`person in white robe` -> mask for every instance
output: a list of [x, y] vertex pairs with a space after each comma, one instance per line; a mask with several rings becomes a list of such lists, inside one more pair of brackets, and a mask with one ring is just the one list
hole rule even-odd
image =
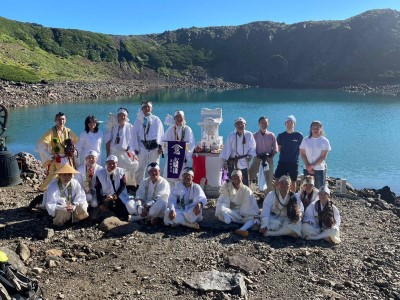
[[[261, 214], [261, 222], [260, 231], [263, 236], [276, 236], [289, 235], [295, 237], [300, 237], [302, 224], [301, 219], [304, 213], [304, 207], [298, 195], [289, 191], [291, 180], [289, 176], [284, 175], [280, 177], [275, 190], [268, 193], [268, 194], [263, 203], [263, 208]], [[288, 216], [288, 206], [290, 202], [296, 203], [299, 215], [297, 220], [290, 220]]]
[[129, 221], [129, 214], [126, 205], [129, 201], [129, 197], [126, 186], [125, 170], [118, 167], [118, 158], [114, 155], [110, 155], [106, 161], [106, 167], [97, 172], [95, 189], [99, 208], [103, 213], [110, 211], [114, 213], [116, 217], [124, 221]]
[[99, 121], [93, 116], [87, 116], [85, 120], [85, 129], [80, 135], [79, 140], [76, 146], [78, 153], [78, 165], [81, 166], [86, 163], [86, 155], [88, 151], [93, 150], [98, 153], [97, 159], [97, 163], [102, 166], [101, 157], [101, 152], [103, 137], [103, 132], [99, 128]]
[[[178, 179], [168, 178], [167, 167], [166, 163], [164, 169], [163, 176], [170, 183], [170, 187], [173, 188], [174, 184], [178, 181], [181, 176], [184, 169], [188, 166], [192, 156], [195, 146], [195, 139], [191, 128], [186, 125], [185, 115], [183, 111], [176, 111], [173, 116], [173, 123], [166, 131], [162, 139], [163, 143], [163, 147], [165, 154], [168, 154], [168, 141], [175, 141], [186, 142], [185, 159], [182, 168], [181, 173]], [[167, 117], [166, 123], [169, 123], [168, 116]]]
[[59, 168], [55, 173], [58, 177], [51, 181], [48, 187], [46, 195], [46, 208], [49, 215], [53, 217], [53, 224], [60, 227], [70, 220], [74, 223], [84, 219], [88, 217], [88, 211], [87, 213], [88, 204], [86, 200], [85, 192], [77, 180], [72, 178], [74, 173], [75, 174], [79, 173], [75, 169], [68, 164], [66, 164]]
[[139, 163], [134, 151], [133, 140], [133, 125], [129, 123], [128, 114], [128, 110], [125, 108], [119, 108], [117, 116], [117, 120], [111, 118], [108, 130], [104, 137], [106, 144], [106, 156], [115, 155], [118, 159], [118, 167], [125, 169], [126, 186], [132, 190], [137, 185], [136, 178], [136, 172], [137, 172]]
[[165, 225], [182, 225], [196, 229], [200, 229], [198, 222], [203, 220], [202, 211], [203, 207], [207, 204], [207, 199], [203, 191], [199, 185], [193, 182], [194, 173], [191, 168], [185, 168], [182, 177], [182, 181], [176, 183], [168, 199], [168, 207], [165, 212], [164, 217], [164, 221]]
[[246, 186], [242, 183], [242, 174], [240, 170], [236, 170], [232, 172], [231, 181], [227, 181], [220, 189], [220, 195], [217, 201], [215, 216], [222, 222], [229, 224], [232, 222], [242, 224], [244, 225], [235, 231], [236, 234], [246, 238], [249, 234], [248, 230], [255, 224], [260, 224], [259, 217], [259, 209], [254, 195], [250, 188]]
[[97, 198], [96, 197], [95, 192], [96, 176], [99, 170], [104, 168], [98, 164], [97, 165], [98, 154], [95, 150], [91, 150], [86, 153], [85, 158], [86, 163], [78, 168], [78, 174], [76, 174], [75, 178], [80, 184], [83, 188], [85, 192], [87, 202], [94, 208], [98, 206]]
[[[338, 245], [341, 241], [340, 236], [340, 229], [339, 229], [341, 221], [340, 214], [338, 208], [334, 205], [332, 203], [330, 199], [330, 191], [328, 187], [324, 186], [320, 188], [317, 200], [311, 203], [307, 208], [303, 219], [302, 230], [302, 235], [304, 239], [311, 240], [315, 240], [324, 239], [331, 242]], [[334, 224], [329, 227], [326, 226], [320, 218], [322, 212], [327, 209], [331, 210], [331, 214], [333, 213], [334, 220]]]
[[143, 219], [149, 219], [152, 225], [157, 224], [159, 218], [163, 218], [165, 210], [167, 205], [170, 192], [170, 187], [167, 180], [160, 176], [160, 166], [156, 163], [152, 163], [148, 166], [147, 171], [149, 176], [144, 179], [137, 190], [135, 199], [128, 201], [127, 207], [128, 211], [131, 215], [131, 221], [137, 221]]
[[147, 165], [154, 162], [159, 164], [160, 156], [162, 153], [162, 138], [164, 134], [164, 129], [161, 120], [156, 116], [152, 114], [153, 106], [151, 100], [142, 102], [140, 111], [139, 111], [133, 127], [133, 145], [136, 155], [138, 155], [139, 165], [136, 174], [136, 181], [138, 185], [144, 178]]
[[314, 177], [309, 175], [308, 175], [303, 178], [301, 189], [299, 193], [299, 196], [303, 204], [305, 211], [306, 209], [310, 203], [314, 202], [318, 196], [319, 190], [315, 187], [314, 182]]
[[249, 186], [249, 175], [248, 171], [249, 167], [249, 162], [256, 154], [256, 143], [253, 134], [249, 131], [245, 130], [246, 122], [244, 118], [240, 117], [235, 120], [234, 124], [236, 129], [236, 130], [230, 133], [228, 136], [220, 155], [224, 168], [228, 170], [228, 178], [232, 174], [233, 170], [238, 169], [242, 171], [243, 177], [243, 183], [247, 186]]

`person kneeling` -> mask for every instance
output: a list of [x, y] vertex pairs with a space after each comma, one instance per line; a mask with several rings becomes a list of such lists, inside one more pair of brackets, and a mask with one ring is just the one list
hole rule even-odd
[[168, 207], [165, 212], [164, 217], [164, 223], [167, 225], [182, 225], [196, 229], [201, 229], [198, 223], [203, 219], [202, 214], [202, 208], [207, 204], [207, 199], [199, 184], [193, 183], [194, 171], [190, 168], [185, 168], [182, 175], [182, 181], [176, 183], [168, 199]]
[[124, 221], [129, 221], [129, 214], [126, 205], [129, 201], [129, 197], [126, 186], [125, 170], [121, 168], [117, 167], [118, 163], [118, 157], [111, 155], [107, 158], [106, 167], [98, 172], [96, 178], [96, 184], [95, 186], [97, 199], [100, 209], [103, 214], [108, 211], [111, 211], [115, 213], [116, 217]]
[[261, 216], [261, 221], [260, 232], [265, 236], [274, 236], [289, 235], [295, 237], [301, 237], [301, 219], [304, 212], [304, 207], [298, 195], [289, 191], [291, 180], [289, 176], [284, 175], [279, 178], [276, 190], [269, 193], [264, 201]]
[[148, 165], [147, 170], [149, 176], [141, 182], [137, 191], [135, 200], [129, 200], [127, 207], [128, 211], [132, 216], [131, 221], [137, 221], [145, 218], [150, 219], [152, 224], [156, 224], [159, 218], [163, 218], [170, 192], [170, 187], [167, 180], [160, 176], [160, 166], [156, 163], [152, 163]]
[[243, 224], [241, 228], [236, 230], [235, 233], [246, 238], [249, 234], [248, 230], [256, 223], [259, 223], [259, 208], [253, 193], [250, 188], [243, 184], [242, 179], [242, 172], [239, 170], [234, 170], [231, 175], [231, 182], [226, 182], [220, 189], [220, 194], [217, 203], [215, 215], [224, 223], [229, 224], [232, 222]]
[[87, 213], [88, 204], [86, 200], [85, 192], [77, 180], [73, 179], [73, 175], [79, 172], [67, 164], [58, 169], [55, 173], [59, 176], [49, 184], [46, 196], [47, 197], [46, 204], [46, 208], [50, 216], [54, 217], [53, 220], [53, 224], [60, 227], [70, 220], [74, 223], [84, 219], [88, 217], [88, 211]]
[[325, 239], [335, 244], [341, 243], [340, 236], [340, 232], [339, 228], [341, 220], [339, 211], [330, 199], [330, 191], [328, 187], [324, 186], [319, 189], [318, 199], [310, 204], [305, 211], [302, 228], [302, 234], [304, 239], [313, 240]]

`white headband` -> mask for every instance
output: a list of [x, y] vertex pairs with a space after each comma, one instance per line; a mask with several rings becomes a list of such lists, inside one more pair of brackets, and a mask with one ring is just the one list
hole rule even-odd
[[111, 161], [118, 162], [118, 158], [114, 155], [109, 155], [106, 160], [107, 161]]
[[127, 117], [128, 115], [128, 111], [126, 109], [122, 108], [121, 107], [118, 111], [118, 115], [119, 114], [121, 113], [126, 115]]
[[148, 173], [151, 169], [155, 169], [160, 170], [160, 168], [158, 164], [156, 163], [152, 163], [150, 164], [149, 164], [147, 168], [147, 171]]
[[184, 112], [182, 111], [177, 111], [174, 113], [174, 117], [178, 115], [182, 115], [180, 116], [184, 117]]
[[141, 107], [142, 108], [147, 105], [151, 107], [152, 107], [152, 102], [148, 101], [144, 101], [146, 102], [142, 102]]

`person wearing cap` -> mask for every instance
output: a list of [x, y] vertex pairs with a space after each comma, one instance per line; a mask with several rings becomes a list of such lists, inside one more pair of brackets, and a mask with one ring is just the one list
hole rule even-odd
[[297, 188], [296, 184], [298, 175], [299, 147], [303, 139], [303, 135], [299, 132], [295, 131], [296, 119], [293, 115], [289, 115], [285, 120], [286, 131], [278, 134], [277, 141], [279, 154], [279, 158], [277, 167], [274, 175], [277, 180], [284, 175], [289, 175], [291, 179], [291, 186], [290, 190], [293, 192], [297, 192]]
[[[168, 145], [167, 141], [173, 141], [186, 142], [185, 157], [182, 168], [181, 172], [182, 174], [183, 169], [187, 167], [190, 160], [192, 156], [195, 146], [195, 139], [191, 128], [186, 125], [185, 115], [183, 111], [176, 111], [173, 116], [174, 120], [174, 124], [171, 125], [166, 131], [162, 139], [166, 153], [168, 153], [167, 145]], [[170, 184], [171, 188], [172, 188], [178, 179], [174, 179], [168, 178], [167, 165], [166, 163], [165, 165], [163, 177], [167, 179]]]
[[[261, 214], [261, 222], [260, 231], [263, 236], [276, 236], [289, 235], [295, 237], [300, 237], [302, 224], [301, 219], [304, 213], [304, 207], [298, 195], [290, 191], [289, 187], [291, 180], [289, 176], [283, 175], [279, 180], [276, 189], [268, 194], [263, 203], [263, 208]], [[291, 217], [288, 210], [296, 210], [297, 212], [296, 218]]]
[[[273, 180], [274, 166], [273, 159], [276, 154], [278, 150], [278, 147], [275, 135], [272, 132], [268, 131], [269, 121], [266, 116], [261, 116], [258, 121], [259, 127], [259, 131], [254, 133], [254, 137], [256, 144], [256, 155], [253, 159], [250, 169], [250, 183], [254, 180], [258, 174], [259, 187], [261, 186], [260, 190], [264, 191], [266, 196], [273, 188]], [[264, 177], [264, 182], [266, 186], [266, 190], [260, 181]]]
[[191, 168], [185, 168], [182, 175], [182, 180], [176, 183], [168, 199], [168, 207], [165, 212], [164, 217], [164, 221], [165, 225], [182, 225], [196, 229], [200, 229], [199, 222], [203, 219], [202, 212], [203, 207], [207, 204], [207, 199], [203, 191], [199, 185], [193, 182], [194, 173]]
[[325, 185], [326, 179], [327, 165], [325, 161], [327, 157], [328, 153], [331, 149], [329, 141], [325, 136], [323, 129], [322, 123], [319, 121], [313, 121], [310, 126], [310, 131], [309, 136], [305, 138], [302, 142], [300, 146], [300, 152], [302, 159], [304, 163], [304, 169], [303, 171], [304, 175], [310, 175], [314, 176], [315, 180], [315, 185], [317, 189]]
[[44, 181], [39, 188], [43, 193], [47, 188], [48, 184], [56, 177], [55, 171], [63, 165], [68, 164], [73, 167], [75, 167], [75, 153], [67, 155], [66, 151], [68, 142], [72, 142], [73, 145], [78, 142], [78, 138], [75, 133], [65, 126], [66, 122], [66, 115], [61, 112], [56, 114], [54, 119], [55, 125], [43, 135], [35, 145], [35, 151], [39, 153], [43, 166], [47, 170], [47, 175]]
[[106, 167], [98, 172], [96, 176], [96, 183], [95, 185], [96, 195], [100, 210], [103, 212], [110, 211], [114, 213], [120, 219], [125, 221], [129, 220], [129, 214], [126, 205], [129, 201], [129, 197], [126, 186], [125, 170], [118, 167], [118, 158], [114, 155], [107, 156]]
[[239, 170], [234, 170], [231, 175], [231, 181], [227, 181], [220, 189], [220, 195], [217, 201], [215, 214], [218, 219], [226, 224], [230, 224], [232, 222], [242, 224], [244, 225], [235, 231], [235, 233], [246, 238], [249, 234], [248, 230], [255, 224], [259, 224], [259, 209], [254, 195], [250, 188], [246, 186], [242, 183], [242, 172]]
[[246, 125], [246, 121], [243, 117], [239, 117], [234, 121], [235, 130], [229, 134], [220, 155], [225, 169], [228, 168], [228, 178], [235, 169], [241, 170], [243, 177], [243, 184], [249, 187], [249, 178], [248, 173], [249, 161], [255, 156], [256, 152], [256, 143], [254, 139], [253, 134], [249, 131], [245, 130]]
[[87, 213], [88, 204], [86, 200], [85, 192], [77, 180], [73, 178], [73, 175], [79, 173], [75, 169], [68, 164], [67, 164], [60, 167], [55, 173], [58, 177], [53, 180], [49, 185], [46, 194], [46, 208], [49, 215], [53, 217], [53, 224], [57, 226], [63, 226], [67, 221], [71, 220], [73, 223], [84, 219], [88, 217], [88, 211]]
[[318, 196], [319, 191], [314, 185], [314, 179], [312, 176], [308, 175], [306, 176], [305, 176], [302, 182], [301, 191], [300, 189], [299, 195], [302, 202], [305, 210], [307, 210], [306, 209], [310, 203], [314, 202]]
[[115, 155], [118, 159], [118, 167], [125, 169], [125, 173], [126, 185], [130, 190], [134, 190], [134, 188], [137, 184], [135, 175], [138, 168], [138, 160], [134, 152], [133, 139], [133, 125], [129, 122], [127, 109], [122, 107], [118, 109], [117, 122], [111, 122], [108, 132], [105, 135], [104, 139], [106, 143], [106, 156]]
[[97, 152], [97, 162], [100, 166], [102, 164], [101, 159], [101, 150], [103, 138], [103, 132], [99, 128], [99, 122], [95, 116], [91, 115], [86, 117], [84, 124], [84, 131], [80, 134], [78, 143], [77, 143], [76, 147], [78, 151], [78, 165], [81, 166], [86, 163], [86, 155], [88, 151], [93, 150]]
[[152, 102], [148, 101], [142, 102], [140, 110], [138, 112], [137, 118], [134, 124], [133, 137], [133, 145], [137, 156], [138, 154], [139, 164], [136, 174], [136, 179], [137, 185], [141, 183], [144, 177], [147, 165], [155, 162], [159, 165], [160, 156], [162, 153], [162, 138], [164, 134], [164, 129], [161, 120], [156, 116], [152, 114], [153, 107]]
[[150, 220], [152, 225], [156, 224], [159, 218], [163, 218], [165, 210], [167, 205], [170, 192], [170, 187], [167, 180], [160, 176], [160, 166], [156, 163], [151, 163], [147, 168], [148, 177], [141, 182], [138, 189], [134, 200], [129, 200], [127, 207], [128, 211], [132, 216], [131, 221], [137, 221], [145, 218]]
[[328, 187], [322, 186], [319, 190], [318, 199], [310, 204], [305, 211], [302, 227], [302, 237], [308, 240], [315, 240], [324, 239], [336, 244], [340, 243], [340, 229], [339, 229], [341, 221], [340, 214], [338, 208], [334, 205], [330, 199], [330, 191]]
[[98, 206], [97, 199], [95, 194], [95, 190], [96, 176], [99, 170], [104, 168], [97, 163], [98, 156], [98, 152], [94, 150], [89, 150], [85, 156], [86, 163], [78, 168], [78, 173], [75, 177], [83, 188], [85, 192], [87, 202], [91, 204], [89, 205], [94, 208]]

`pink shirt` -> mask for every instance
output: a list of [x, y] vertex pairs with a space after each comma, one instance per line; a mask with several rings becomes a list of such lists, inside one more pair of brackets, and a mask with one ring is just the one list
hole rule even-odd
[[260, 131], [254, 133], [254, 138], [256, 142], [256, 154], [258, 155], [263, 153], [267, 153], [271, 154], [274, 150], [276, 152], [278, 151], [278, 147], [275, 135], [267, 130], [263, 135]]

